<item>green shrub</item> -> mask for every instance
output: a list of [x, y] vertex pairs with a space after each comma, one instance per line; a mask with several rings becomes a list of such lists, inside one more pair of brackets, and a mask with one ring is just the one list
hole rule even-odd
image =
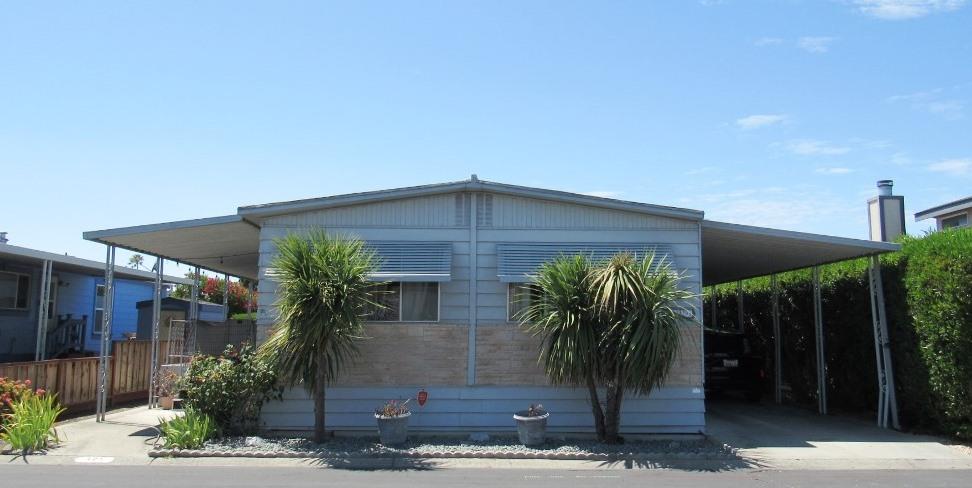
[[199, 356], [193, 358], [180, 384], [184, 404], [189, 408], [211, 417], [219, 429], [225, 434], [238, 434], [253, 431], [257, 426], [261, 407], [267, 400], [280, 397], [282, 391], [277, 385], [277, 375], [270, 359], [258, 354], [252, 346], [245, 345], [238, 350], [229, 345], [222, 355], [217, 357]]
[[192, 408], [186, 408], [183, 415], [160, 423], [160, 428], [163, 438], [163, 448], [195, 449], [201, 447], [205, 441], [210, 439], [216, 435], [217, 429], [214, 420], [208, 415], [199, 412]]
[[956, 229], [932, 234], [925, 238], [908, 240], [904, 252], [908, 261], [908, 271], [905, 280], [914, 327], [921, 346], [920, 351], [927, 368], [932, 409], [942, 427], [952, 434], [964, 438], [972, 438], [972, 229]]
[[11, 412], [7, 414], [7, 422], [3, 425], [0, 438], [7, 443], [15, 450], [28, 452], [42, 450], [60, 442], [57, 432], [54, 426], [59, 415], [66, 410], [58, 404], [55, 394], [44, 394], [26, 393], [11, 404]]

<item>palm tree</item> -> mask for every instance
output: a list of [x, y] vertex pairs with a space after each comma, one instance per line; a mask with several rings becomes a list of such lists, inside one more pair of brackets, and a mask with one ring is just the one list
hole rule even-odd
[[269, 338], [262, 348], [263, 352], [272, 356], [286, 386], [302, 384], [314, 400], [314, 442], [323, 442], [325, 437], [325, 389], [345, 364], [357, 355], [356, 340], [362, 337], [364, 316], [368, 307], [374, 306], [371, 293], [373, 283], [368, 281], [368, 276], [376, 267], [375, 255], [366, 249], [360, 240], [328, 236], [324, 231], [312, 231], [308, 236], [290, 235], [275, 241], [278, 254], [271, 264], [271, 275], [277, 282], [277, 320]]
[[[696, 295], [678, 287], [682, 275], [675, 273], [664, 260], [658, 261], [650, 253], [640, 260], [628, 253], [620, 253], [600, 265], [583, 255], [561, 257], [541, 267], [535, 279], [537, 297], [520, 318], [523, 324], [543, 339], [539, 359], [553, 384], [587, 387], [598, 440], [609, 443], [617, 443], [621, 408], [625, 391], [646, 395], [664, 382], [679, 350], [680, 327], [692, 323], [688, 301]], [[605, 388], [605, 403], [600, 402], [598, 388]]]
[[142, 267], [144, 261], [144, 257], [139, 254], [133, 254], [130, 258], [128, 263], [130, 268], [139, 269]]

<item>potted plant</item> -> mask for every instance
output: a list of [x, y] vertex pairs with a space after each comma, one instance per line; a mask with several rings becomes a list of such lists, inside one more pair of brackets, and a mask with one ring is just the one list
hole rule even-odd
[[402, 402], [391, 400], [375, 410], [375, 416], [377, 423], [381, 445], [391, 446], [406, 443], [408, 432], [408, 420], [411, 414], [407, 406], [409, 399]]
[[170, 410], [173, 408], [176, 383], [178, 379], [176, 373], [170, 370], [161, 369], [156, 375], [155, 390], [159, 405], [163, 410]]
[[527, 409], [516, 412], [513, 417], [516, 422], [517, 426], [518, 435], [520, 443], [526, 446], [533, 446], [543, 444], [545, 440], [546, 424], [550, 414], [540, 404], [532, 405]]

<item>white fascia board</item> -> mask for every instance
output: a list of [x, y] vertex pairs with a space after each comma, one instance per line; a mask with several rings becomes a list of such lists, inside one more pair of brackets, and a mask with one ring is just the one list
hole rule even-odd
[[247, 221], [241, 215], [230, 215], [153, 224], [117, 228], [91, 231], [87, 231], [83, 233], [83, 238], [86, 240], [104, 242], [99, 239], [135, 234], [139, 234], [204, 226], [240, 222]]
[[708, 228], [743, 233], [751, 235], [773, 237], [798, 240], [826, 245], [836, 245], [858, 247], [867, 249], [877, 253], [897, 251], [901, 249], [900, 244], [817, 234], [737, 224], [707, 220], [703, 220], [702, 224], [703, 228]]

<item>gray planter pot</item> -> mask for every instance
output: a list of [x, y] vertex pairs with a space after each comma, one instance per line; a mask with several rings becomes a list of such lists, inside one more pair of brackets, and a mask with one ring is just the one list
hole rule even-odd
[[381, 445], [391, 446], [403, 444], [407, 441], [408, 431], [408, 420], [411, 415], [411, 411], [410, 413], [395, 417], [386, 417], [378, 415], [375, 416], [377, 422]]
[[523, 410], [515, 413], [513, 417], [517, 425], [518, 435], [520, 443], [526, 446], [534, 446], [543, 444], [545, 441], [545, 436], [547, 420], [550, 416], [549, 412], [545, 412], [543, 415], [530, 417], [527, 410]]

